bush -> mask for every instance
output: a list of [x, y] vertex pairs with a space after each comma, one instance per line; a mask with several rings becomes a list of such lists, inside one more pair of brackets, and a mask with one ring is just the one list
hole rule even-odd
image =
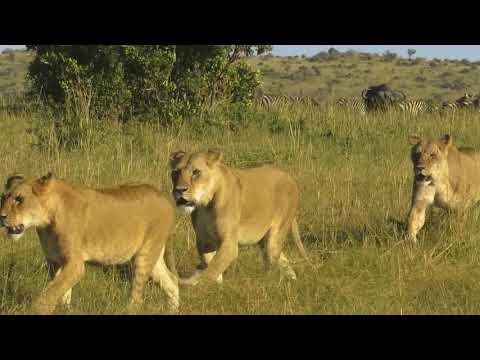
[[373, 55], [368, 53], [360, 53], [359, 57], [362, 61], [363, 60], [369, 61], [373, 59]]
[[332, 59], [329, 53], [322, 51], [313, 56], [312, 59], [316, 60], [317, 61], [330, 61]]
[[440, 89], [441, 88], [455, 90], [462, 90], [466, 88], [467, 88], [467, 84], [462, 80], [461, 79], [457, 79], [451, 82], [443, 82], [439, 84]]
[[311, 68], [312, 70], [315, 75], [315, 76], [319, 76], [321, 73], [320, 68], [317, 66], [313, 65]]
[[36, 50], [36, 56], [29, 68], [28, 74], [32, 84], [32, 91], [40, 96], [53, 106], [66, 104], [68, 88], [81, 84], [94, 89], [91, 101], [91, 111], [100, 118], [109, 117], [127, 119], [147, 113], [165, 119], [172, 119], [178, 117], [188, 117], [217, 102], [230, 101], [251, 102], [255, 89], [258, 85], [258, 73], [245, 64], [237, 61], [242, 55], [249, 56], [255, 53], [260, 54], [269, 50], [271, 46], [229, 45], [183, 46], [165, 45], [116, 45], [112, 46], [94, 45], [83, 46], [77, 45], [28, 45], [27, 48]]
[[397, 54], [389, 51], [388, 49], [383, 55], [385, 61], [390, 61], [388, 62], [395, 60], [397, 58]]
[[419, 65], [419, 64], [423, 63], [424, 60], [421, 58], [416, 58], [410, 61], [410, 63], [411, 66]]

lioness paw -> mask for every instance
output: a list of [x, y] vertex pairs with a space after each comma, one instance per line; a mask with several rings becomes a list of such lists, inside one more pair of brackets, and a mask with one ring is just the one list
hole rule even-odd
[[197, 285], [199, 283], [200, 279], [201, 272], [198, 272], [193, 275], [187, 278], [179, 278], [178, 280], [180, 285], [193, 286]]
[[31, 313], [37, 315], [49, 315], [53, 313], [55, 308], [55, 304], [48, 303], [39, 301], [37, 301], [32, 304], [31, 311]]

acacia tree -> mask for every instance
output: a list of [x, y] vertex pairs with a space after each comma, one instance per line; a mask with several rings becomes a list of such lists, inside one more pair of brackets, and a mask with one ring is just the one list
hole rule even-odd
[[416, 52], [416, 50], [414, 49], [408, 49], [407, 51], [408, 53], [409, 59], [411, 62], [411, 58]]
[[61, 104], [65, 102], [68, 88], [74, 83], [86, 84], [94, 89], [91, 105], [96, 114], [101, 115], [109, 114], [134, 115], [149, 112], [155, 112], [167, 117], [172, 117], [178, 114], [192, 114], [219, 100], [244, 103], [248, 104], [253, 98], [254, 91], [259, 84], [258, 73], [242, 62], [238, 61], [242, 57], [262, 54], [272, 49], [271, 45], [192, 45], [186, 46], [160, 45], [27, 45], [27, 50], [36, 50], [36, 56], [29, 68], [28, 74], [34, 93], [39, 94], [50, 104]]

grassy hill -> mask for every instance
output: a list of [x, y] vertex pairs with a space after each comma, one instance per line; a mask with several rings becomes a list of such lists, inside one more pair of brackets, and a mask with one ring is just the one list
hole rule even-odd
[[360, 96], [362, 90], [370, 86], [385, 82], [395, 89], [404, 91], [409, 98], [431, 99], [437, 102], [457, 99], [467, 91], [477, 93], [480, 87], [480, 62], [473, 63], [463, 60], [429, 60], [418, 58], [411, 61], [403, 58], [394, 58], [392, 54], [387, 56], [370, 54], [348, 52], [330, 56], [326, 53], [321, 53], [317, 56], [311, 58], [299, 57], [282, 57], [264, 56], [252, 58], [246, 61], [261, 70], [264, 92], [279, 94], [312, 96], [321, 102], [325, 102], [340, 97], [347, 97]]
[[[250, 58], [245, 61], [260, 70], [263, 90], [267, 93], [307, 96], [311, 96], [323, 103], [341, 97], [360, 96], [362, 90], [369, 86], [381, 83], [387, 83], [395, 89], [403, 90], [409, 98], [431, 99], [436, 102], [457, 99], [467, 91], [477, 93], [480, 89], [480, 62], [470, 62], [466, 60], [447, 60], [415, 58], [411, 61], [391, 54], [382, 55], [351, 52], [330, 54], [326, 52], [322, 52], [310, 58], [302, 57], [276, 57], [270, 55]], [[25, 77], [29, 63], [33, 58], [33, 53], [25, 51], [9, 51], [0, 54], [0, 93], [23, 90], [25, 83]]]
[[31, 52], [23, 51], [4, 51], [0, 56], [0, 94], [3, 94], [11, 92], [22, 91], [25, 87], [27, 70], [29, 63], [33, 60], [33, 55]]

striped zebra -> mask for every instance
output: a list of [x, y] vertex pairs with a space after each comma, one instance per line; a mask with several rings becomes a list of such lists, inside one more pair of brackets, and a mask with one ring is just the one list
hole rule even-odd
[[409, 100], [405, 101], [394, 104], [399, 111], [413, 115], [416, 115], [420, 113], [431, 113], [440, 109], [438, 107], [423, 100]]
[[336, 101], [336, 105], [346, 110], [354, 112], [359, 114], [363, 116], [366, 115], [366, 106], [365, 101], [361, 98], [340, 98]]
[[314, 99], [310, 97], [291, 96], [280, 94], [282, 95], [276, 95], [263, 93], [256, 101], [264, 108], [269, 109], [284, 106], [298, 105], [313, 106], [319, 106], [318, 102]]
[[447, 101], [442, 104], [442, 110], [456, 110], [476, 107], [478, 102], [478, 96], [476, 97], [473, 95], [466, 93], [465, 95], [453, 102], [447, 102]]

